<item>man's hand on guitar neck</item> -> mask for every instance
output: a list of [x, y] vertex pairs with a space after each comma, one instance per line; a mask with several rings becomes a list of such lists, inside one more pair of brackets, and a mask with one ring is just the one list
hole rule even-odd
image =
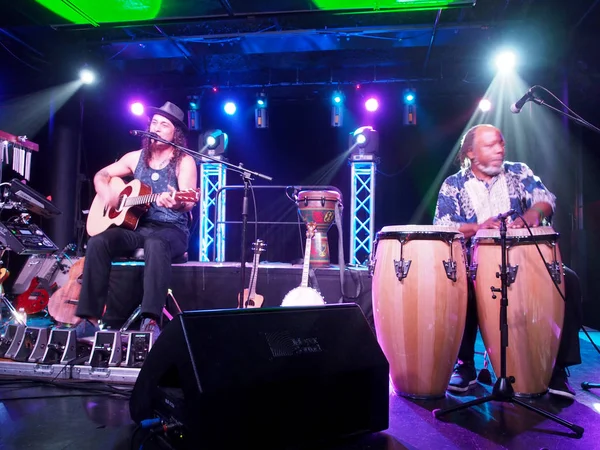
[[175, 194], [177, 192], [173, 187], [168, 185], [169, 192], [165, 192], [160, 194], [156, 201], [157, 206], [168, 208], [177, 211], [183, 211], [186, 207], [186, 203], [176, 199]]

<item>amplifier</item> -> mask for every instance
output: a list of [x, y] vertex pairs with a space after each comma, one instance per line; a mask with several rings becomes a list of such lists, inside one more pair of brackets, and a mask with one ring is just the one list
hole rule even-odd
[[[11, 294], [20, 294], [26, 291], [31, 285], [32, 280], [37, 277], [48, 280], [49, 285], [56, 283], [57, 287], [62, 287], [69, 280], [69, 271], [72, 265], [82, 257], [68, 256], [61, 258], [60, 254], [36, 254], [30, 256], [12, 285]], [[57, 262], [61, 263], [57, 267]]]
[[44, 253], [51, 253], [59, 249], [57, 247], [36, 224], [31, 224], [15, 223], [7, 222], [5, 223], [0, 223], [0, 244], [18, 254], [24, 255], [28, 255]]

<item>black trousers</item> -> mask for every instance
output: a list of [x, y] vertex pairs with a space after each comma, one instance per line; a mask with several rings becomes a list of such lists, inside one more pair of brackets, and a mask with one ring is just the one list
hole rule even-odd
[[[579, 336], [578, 334], [582, 324], [582, 298], [580, 282], [579, 278], [575, 272], [564, 265], [565, 293], [565, 313], [561, 339], [558, 353], [555, 365], [562, 368], [581, 363]], [[464, 333], [458, 357], [460, 360], [469, 362], [474, 360], [474, 348], [476, 339], [478, 322], [475, 295], [473, 283], [470, 279], [468, 285], [468, 296], [467, 313]]]
[[144, 257], [145, 261], [143, 295], [141, 309], [142, 316], [147, 317], [160, 318], [171, 279], [171, 266], [173, 258], [179, 257], [187, 251], [188, 245], [188, 236], [185, 232], [174, 226], [167, 224], [162, 225], [153, 223], [140, 225], [135, 231], [122, 228], [111, 228], [89, 239], [86, 251], [81, 290], [76, 315], [82, 318], [101, 318], [107, 301], [111, 264], [115, 258], [128, 256], [138, 248], [144, 248]]

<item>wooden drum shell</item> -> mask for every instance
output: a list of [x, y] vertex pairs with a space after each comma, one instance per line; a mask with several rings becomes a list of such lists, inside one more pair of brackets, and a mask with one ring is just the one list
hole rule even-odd
[[[390, 379], [396, 394], [416, 398], [435, 398], [444, 396], [455, 364], [464, 329], [467, 303], [467, 278], [463, 235], [453, 228], [428, 226], [396, 226], [384, 227], [377, 237], [372, 288], [373, 308], [377, 337], [390, 365]], [[400, 260], [401, 244], [400, 239], [405, 239], [402, 250], [404, 259], [412, 261], [406, 278], [399, 280], [396, 274], [394, 260]], [[442, 260], [449, 260], [451, 246], [453, 258], [456, 262], [456, 282], [448, 279]], [[441, 232], [445, 240], [437, 239], [433, 236]]]
[[[508, 229], [507, 234], [508, 256], [507, 263], [512, 266], [518, 265], [516, 279], [507, 289], [508, 306], [507, 311], [508, 332], [507, 365], [506, 376], [515, 376], [514, 391], [519, 396], [537, 396], [547, 392], [559, 347], [564, 317], [564, 303], [526, 229]], [[502, 287], [496, 273], [500, 271], [501, 253], [498, 230], [480, 230], [472, 240], [472, 260], [476, 267], [475, 287], [480, 331], [496, 375], [500, 377], [500, 351], [501, 347], [499, 321], [501, 293], [496, 293], [496, 299], [492, 299], [491, 286]], [[547, 263], [557, 260], [560, 268], [560, 289], [564, 296], [564, 274], [560, 252], [557, 241], [558, 236], [551, 227], [533, 228], [541, 251]]]

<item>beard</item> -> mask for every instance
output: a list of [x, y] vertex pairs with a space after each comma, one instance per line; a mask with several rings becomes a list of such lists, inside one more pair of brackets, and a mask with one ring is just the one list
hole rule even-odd
[[491, 176], [493, 177], [498, 175], [502, 172], [503, 168], [503, 166], [504, 160], [499, 166], [491, 165], [493, 164], [485, 165], [481, 164], [477, 158], [474, 158], [473, 163], [474, 166], [480, 171], [486, 175]]

